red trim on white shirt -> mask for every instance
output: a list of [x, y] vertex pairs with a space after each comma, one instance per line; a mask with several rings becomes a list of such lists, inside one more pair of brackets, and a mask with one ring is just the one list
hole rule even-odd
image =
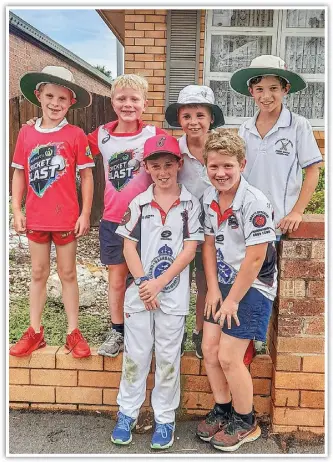
[[[152, 199], [151, 206], [157, 208], [160, 212], [162, 224], [164, 225], [166, 220], [167, 214], [154, 199], [153, 201]], [[180, 200], [181, 199], [177, 198], [170, 208], [169, 211], [174, 207], [180, 204]]]

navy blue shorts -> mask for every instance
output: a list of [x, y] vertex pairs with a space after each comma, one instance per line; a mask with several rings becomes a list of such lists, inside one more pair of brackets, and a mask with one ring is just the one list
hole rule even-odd
[[[224, 333], [240, 339], [253, 339], [265, 342], [270, 317], [272, 309], [273, 301], [269, 299], [256, 289], [251, 287], [239, 303], [237, 315], [240, 322], [240, 326], [237, 326], [234, 319], [231, 320], [231, 329], [228, 329], [227, 325], [227, 321], [225, 321], [222, 331]], [[218, 283], [224, 300], [227, 296], [232, 286], [231, 284], [222, 284]], [[211, 315], [209, 318], [203, 318], [207, 322], [216, 323]]]
[[100, 257], [102, 265], [115, 265], [120, 264], [125, 262], [125, 259], [123, 255], [123, 238], [115, 233], [115, 231], [120, 224], [101, 219], [99, 230], [100, 248]]

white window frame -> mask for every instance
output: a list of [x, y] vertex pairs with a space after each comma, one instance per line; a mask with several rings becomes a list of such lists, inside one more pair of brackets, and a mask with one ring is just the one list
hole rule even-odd
[[[227, 35], [272, 36], [272, 54], [280, 56], [283, 60], [285, 57], [285, 41], [287, 36], [310, 37], [325, 37], [325, 33], [326, 25], [324, 29], [314, 28], [287, 28], [287, 9], [276, 9], [268, 7], [264, 9], [273, 9], [273, 27], [252, 27], [254, 28], [213, 26], [213, 9], [207, 10], [206, 13], [204, 62], [204, 84], [210, 86], [210, 81], [229, 81], [232, 73], [228, 72], [210, 72], [210, 61], [211, 39], [212, 35]], [[248, 117], [225, 117], [226, 126], [233, 127], [238, 127], [245, 121], [249, 119]], [[308, 82], [325, 82], [325, 74], [301, 74], [304, 79]], [[309, 121], [314, 129], [323, 130], [325, 125], [325, 119], [310, 119]], [[325, 54], [326, 52], [326, 39], [325, 41]]]

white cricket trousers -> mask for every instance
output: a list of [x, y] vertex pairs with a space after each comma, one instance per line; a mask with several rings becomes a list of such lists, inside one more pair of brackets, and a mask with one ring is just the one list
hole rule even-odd
[[117, 400], [120, 412], [137, 420], [141, 406], [145, 400], [146, 392], [146, 381], [150, 368], [153, 348], [155, 344], [155, 357], [156, 361], [155, 378], [155, 385], [151, 395], [151, 401], [156, 423], [170, 423], [175, 421], [175, 410], [179, 407], [180, 395], [180, 372], [181, 344], [184, 332], [185, 316], [181, 315], [166, 314], [160, 309], [150, 311], [146, 311], [124, 315], [124, 348], [122, 374]]

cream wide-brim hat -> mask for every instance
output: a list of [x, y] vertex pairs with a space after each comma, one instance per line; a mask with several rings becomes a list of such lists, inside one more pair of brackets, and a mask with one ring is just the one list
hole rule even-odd
[[82, 108], [90, 106], [92, 98], [90, 93], [79, 85], [75, 84], [73, 73], [66, 68], [58, 66], [45, 66], [41, 72], [29, 72], [23, 75], [20, 80], [20, 89], [25, 98], [35, 105], [40, 107], [41, 106], [34, 92], [41, 83], [47, 83], [59, 85], [69, 89], [73, 92], [76, 102], [69, 108], [74, 109]]
[[238, 93], [247, 96], [252, 96], [248, 89], [250, 80], [256, 77], [269, 75], [283, 77], [290, 85], [290, 89], [288, 93], [294, 93], [305, 89], [307, 85], [304, 79], [298, 74], [292, 71], [287, 70], [285, 62], [281, 58], [271, 55], [262, 55], [253, 59], [249, 67], [240, 69], [234, 72], [229, 82], [232, 89]]

